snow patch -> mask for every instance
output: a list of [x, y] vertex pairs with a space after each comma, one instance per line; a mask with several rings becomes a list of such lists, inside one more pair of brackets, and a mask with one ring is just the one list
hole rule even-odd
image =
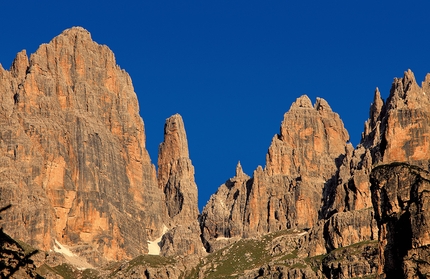
[[54, 251], [63, 255], [69, 263], [75, 266], [80, 270], [86, 269], [88, 268], [92, 268], [94, 267], [90, 264], [83, 258], [75, 254], [65, 245], [63, 245], [56, 240], [55, 239], [54, 250]]
[[64, 256], [68, 256], [72, 257], [77, 256], [67, 248], [60, 243], [56, 240], [55, 241], [54, 250], [55, 252], [63, 254]]
[[160, 243], [163, 236], [168, 230], [168, 229], [163, 223], [163, 229], [162, 233], [160, 237], [152, 241], [148, 241], [148, 250], [149, 250], [148, 254], [151, 255], [159, 255], [160, 253], [160, 248], [159, 243]]
[[214, 240], [218, 241], [221, 240], [228, 240], [231, 238], [223, 237], [218, 237]]

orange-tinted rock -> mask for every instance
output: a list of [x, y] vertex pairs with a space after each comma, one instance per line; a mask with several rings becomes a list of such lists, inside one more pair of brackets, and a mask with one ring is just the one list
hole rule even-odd
[[227, 237], [250, 237], [289, 228], [311, 228], [318, 221], [321, 204], [321, 198], [325, 185], [332, 182], [345, 155], [345, 151], [349, 137], [338, 115], [333, 112], [325, 100], [318, 98], [314, 107], [307, 96], [302, 96], [294, 103], [284, 117], [279, 134], [274, 136], [266, 158], [266, 169], [258, 167], [250, 179], [237, 173], [235, 177], [219, 188], [217, 193], [213, 195], [202, 213], [202, 221], [203, 237], [211, 247], [218, 247], [217, 239]]
[[410, 70], [404, 73], [404, 77], [395, 79], [391, 88], [390, 95], [385, 104], [381, 105], [380, 96], [375, 96], [374, 104], [372, 105], [370, 118], [366, 123], [362, 141], [365, 146], [371, 149], [374, 156], [374, 161], [386, 163], [395, 162], [408, 162], [422, 167], [428, 170], [428, 158], [430, 158], [430, 128], [427, 124], [430, 118], [429, 82], [430, 78], [428, 74], [421, 87], [416, 83], [414, 75]]
[[145, 147], [145, 134], [143, 122], [139, 114], [138, 102], [129, 75], [117, 66], [112, 52], [106, 47], [93, 42], [89, 33], [82, 28], [77, 27], [66, 30], [47, 44], [43, 44], [28, 60], [25, 51], [19, 53], [13, 63], [10, 71], [0, 70], [1, 107], [0, 114], [0, 172], [2, 204], [12, 203], [12, 209], [5, 214], [4, 230], [15, 238], [23, 240], [43, 250], [49, 250], [53, 248], [54, 239], [73, 248], [77, 245], [92, 247], [94, 253], [87, 255], [94, 264], [108, 259], [115, 260], [132, 257], [147, 251], [147, 240], [160, 236], [164, 217], [161, 213], [163, 195], [157, 184], [155, 171]]
[[408, 162], [427, 167], [427, 162], [430, 157], [430, 128], [427, 124], [430, 117], [430, 102], [428, 97], [422, 89], [417, 85], [413, 73], [409, 70], [405, 75], [403, 79], [395, 79], [391, 92], [390, 98], [387, 101], [387, 111], [384, 137], [386, 142], [386, 147], [383, 152], [383, 162]]
[[349, 136], [343, 125], [338, 114], [334, 113], [326, 101], [318, 97], [314, 108], [307, 96], [302, 96], [293, 104], [288, 112], [284, 115], [284, 119], [281, 125], [280, 134], [275, 136], [269, 149], [266, 161], [266, 171], [268, 175], [272, 176], [280, 174], [294, 177], [298, 177], [302, 175], [309, 177], [318, 178], [322, 181], [330, 179], [333, 174], [333, 165], [336, 169], [335, 161], [345, 152], [345, 144], [349, 140]]
[[159, 146], [158, 169], [158, 180], [159, 186], [163, 191], [165, 195], [165, 203], [169, 217], [176, 219], [185, 219], [189, 217], [196, 219], [198, 215], [197, 198], [197, 187], [194, 180], [194, 169], [189, 158], [188, 145], [184, 125], [182, 118], [179, 114], [175, 114], [166, 120], [164, 131], [164, 141]]
[[198, 222], [198, 215], [197, 186], [194, 179], [194, 168], [189, 157], [187, 139], [183, 120], [179, 114], [175, 114], [166, 120], [164, 131], [164, 141], [160, 144], [158, 162], [158, 180], [159, 186], [164, 193], [165, 199], [165, 206], [169, 217], [168, 230], [161, 241], [161, 254], [166, 256], [183, 255], [199, 255], [203, 254], [204, 250], [200, 237], [200, 230]]

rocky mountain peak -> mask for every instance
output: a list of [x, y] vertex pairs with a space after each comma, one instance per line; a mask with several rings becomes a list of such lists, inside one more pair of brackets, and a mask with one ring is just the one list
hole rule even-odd
[[90, 32], [84, 28], [80, 26], [75, 26], [64, 30], [61, 34], [62, 36], [75, 37], [79, 37], [84, 38], [87, 40], [92, 40]]
[[338, 115], [332, 111], [325, 99], [318, 98], [314, 106], [305, 94], [296, 100], [285, 115], [280, 128], [280, 134], [274, 136], [266, 157], [266, 166], [264, 170], [260, 165], [253, 173], [253, 177], [245, 180], [237, 179], [242, 171], [239, 165], [236, 169], [236, 177], [229, 180], [218, 189], [217, 193], [213, 195], [202, 213], [202, 220], [203, 238], [208, 242], [211, 249], [217, 249], [230, 240], [220, 240], [220, 236], [229, 239], [239, 236], [244, 237], [250, 237], [289, 228], [310, 228], [317, 222], [321, 201], [321, 195], [326, 184], [332, 183], [346, 151], [346, 147], [349, 137]]
[[10, 70], [13, 76], [13, 77], [17, 78], [22, 79], [24, 78], [29, 67], [29, 60], [27, 55], [26, 50], [23, 50], [17, 54], [11, 66]]
[[310, 99], [307, 95], [302, 95], [301, 97], [297, 98], [295, 102], [293, 102], [290, 108], [290, 111], [297, 109], [304, 108], [313, 108], [312, 103]]
[[240, 163], [240, 161], [239, 161], [236, 167], [235, 177], [243, 177], [247, 176], [243, 171], [242, 167]]
[[159, 165], [163, 165], [165, 161], [172, 160], [177, 160], [181, 158], [188, 158], [189, 156], [187, 139], [183, 119], [179, 114], [175, 114], [167, 119], [165, 123], [164, 130], [164, 139], [163, 143], [159, 147]]
[[[69, 246], [74, 253], [79, 245], [79, 254], [95, 265], [102, 264], [107, 260], [121, 260], [147, 252], [147, 241], [162, 233], [163, 194], [157, 186], [156, 174], [145, 146], [145, 132], [143, 122], [139, 114], [138, 102], [129, 75], [118, 67], [111, 49], [92, 41], [88, 31], [78, 26], [65, 31], [46, 44], [42, 44], [28, 59], [25, 51], [18, 53], [9, 71], [2, 71], [0, 83], [1, 97], [0, 165], [2, 169], [0, 191], [3, 203], [11, 203], [13, 208], [4, 215], [6, 222], [4, 229], [11, 235], [45, 251], [52, 250], [56, 242]], [[25, 222], [15, 222], [16, 216]]]
[[393, 109], [403, 109], [407, 108], [412, 109], [418, 108], [424, 105], [428, 105], [429, 101], [428, 97], [423, 90], [417, 83], [414, 75], [412, 71], [410, 70], [404, 72], [404, 78], [395, 78], [390, 91], [390, 95], [387, 100], [388, 110]]
[[404, 78], [395, 78], [392, 85], [389, 96], [384, 104], [380, 96], [379, 92], [375, 92], [375, 100], [371, 107], [369, 119], [365, 125], [365, 130], [362, 142], [365, 146], [371, 149], [374, 162], [382, 162], [386, 163], [395, 162], [408, 162], [416, 164], [425, 169], [428, 169], [426, 161], [430, 154], [430, 146], [428, 140], [430, 129], [426, 124], [430, 118], [429, 110], [430, 106], [430, 101], [424, 90], [428, 83], [428, 76], [423, 83], [423, 88], [419, 87], [412, 72], [409, 70], [404, 73]]
[[314, 106], [317, 111], [324, 112], [332, 112], [332, 110], [327, 101], [321, 98], [317, 97], [316, 101], [315, 106]]
[[[308, 96], [303, 95], [294, 102], [289, 111], [285, 114], [280, 130], [280, 135], [274, 137], [268, 153], [266, 157], [266, 169], [269, 175], [273, 175], [280, 174], [298, 176], [303, 172], [317, 176], [320, 174], [321, 166], [325, 164], [325, 155], [332, 156], [338, 156], [344, 152], [344, 147], [349, 138], [348, 133], [344, 127], [339, 115], [333, 112], [328, 104], [324, 99], [318, 98], [314, 108]], [[336, 158], [330, 158], [330, 162]], [[322, 169], [328, 169], [323, 166]]]

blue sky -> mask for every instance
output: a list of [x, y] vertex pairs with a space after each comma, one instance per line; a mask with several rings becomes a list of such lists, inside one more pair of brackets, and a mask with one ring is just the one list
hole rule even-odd
[[163, 139], [164, 120], [177, 112], [183, 116], [187, 132], [191, 159], [194, 163], [199, 193], [200, 209], [221, 184], [234, 175], [236, 163], [240, 160], [245, 172], [251, 175], [257, 165], [265, 166], [265, 156], [273, 135], [277, 134], [284, 114], [297, 97], [307, 93], [314, 103], [316, 96], [326, 99], [334, 111], [340, 114], [354, 145], [358, 144], [375, 88], [380, 87], [383, 98], [387, 97], [394, 77], [402, 77], [405, 70], [412, 69], [419, 83], [430, 70], [428, 19], [429, 1], [279, 1], [102, 1], [2, 1], [0, 8], [1, 29], [0, 36], [0, 63], [8, 69], [16, 53], [23, 49], [33, 53], [41, 43], [48, 42], [65, 29], [79, 25], [90, 31], [95, 42], [107, 45], [114, 51], [118, 64], [130, 74], [140, 103], [141, 114], [145, 123], [148, 149], [153, 163], [157, 162], [158, 145]]

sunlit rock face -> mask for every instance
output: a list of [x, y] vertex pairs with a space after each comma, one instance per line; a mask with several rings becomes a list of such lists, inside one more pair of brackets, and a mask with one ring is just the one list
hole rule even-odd
[[202, 227], [204, 239], [208, 240], [208, 246], [218, 247], [220, 241], [229, 242], [222, 238], [243, 237], [250, 237], [289, 228], [303, 228], [308, 229], [314, 226], [319, 218], [319, 212], [324, 188], [334, 183], [340, 166], [345, 156], [348, 144], [349, 137], [338, 114], [334, 113], [326, 101], [319, 97], [313, 106], [308, 96], [302, 96], [293, 103], [289, 111], [284, 115], [279, 134], [274, 137], [268, 151], [265, 168], [257, 167], [251, 179], [243, 173], [239, 165], [236, 171], [236, 176], [221, 186], [216, 194], [212, 196], [202, 214]]
[[160, 243], [162, 255], [169, 256], [182, 255], [180, 256], [195, 255], [203, 255], [205, 252], [200, 237], [200, 230], [198, 222], [198, 209], [197, 186], [194, 179], [194, 168], [189, 157], [188, 146], [184, 123], [182, 118], [179, 114], [175, 114], [167, 119], [164, 128], [164, 140], [159, 146], [158, 169], [158, 183], [164, 194], [165, 200], [165, 207], [169, 216], [168, 225], [168, 231], [163, 237]]
[[87, 30], [77, 27], [66, 30], [47, 44], [41, 45], [37, 51], [28, 58], [24, 50], [18, 54], [9, 71], [0, 68], [0, 126], [0, 191], [2, 204], [12, 203], [12, 208], [2, 216], [5, 221], [2, 225], [6, 231], [15, 238], [28, 242], [43, 250], [51, 250], [55, 240], [72, 247], [79, 245], [90, 260], [95, 263], [108, 259], [117, 260], [131, 257], [147, 252], [147, 241], [160, 235], [165, 214], [162, 190], [157, 186], [156, 173], [145, 148], [145, 134], [143, 122], [139, 114], [138, 102], [129, 75], [117, 65], [113, 54], [108, 47], [95, 43]]
[[[190, 159], [184, 121], [178, 113], [166, 119], [163, 141], [159, 148], [157, 173], [145, 148], [145, 130], [130, 77], [116, 65], [114, 56], [108, 47], [96, 44], [84, 28], [75, 27], [65, 31], [29, 57], [25, 51], [18, 53], [10, 69], [5, 71], [0, 65], [0, 209], [10, 204], [11, 208], [3, 212], [1, 225], [13, 238], [27, 242], [40, 250], [58, 252], [62, 247], [86, 260], [85, 266], [99, 266], [111, 260], [126, 260], [147, 253], [169, 257], [168, 265], [151, 267], [133, 266], [116, 274], [120, 279], [135, 276], [178, 278], [188, 269], [195, 267], [201, 277], [214, 266], [205, 256], [207, 252], [217, 251], [243, 238], [264, 242], [267, 252], [273, 255], [291, 247], [285, 259], [298, 268], [290, 269], [271, 258], [246, 274], [253, 278], [260, 276], [278, 276], [320, 278], [324, 275], [329, 278], [352, 278], [377, 275], [394, 278], [401, 273], [406, 278], [419, 278], [430, 273], [428, 210], [430, 143], [430, 74], [419, 87], [411, 70], [404, 73], [404, 77], [395, 79], [386, 101], [377, 88], [360, 144], [354, 148], [340, 118], [324, 99], [318, 98], [314, 104], [307, 96], [300, 96], [285, 114], [278, 134], [274, 136], [267, 152], [265, 167], [258, 166], [251, 176], [246, 175], [238, 162], [234, 176], [226, 181], [210, 199], [203, 211], [199, 216], [194, 169]], [[324, 259], [315, 265], [301, 268], [300, 262], [308, 264], [317, 259]], [[68, 261], [56, 259], [58, 264]]]
[[430, 157], [430, 126], [428, 122], [430, 118], [430, 102], [429, 98], [430, 90], [430, 75], [428, 74], [423, 82], [421, 87], [418, 85], [412, 72], [409, 70], [404, 73], [404, 78], [396, 78], [393, 83], [389, 96], [385, 103], [382, 100], [378, 91], [375, 95], [375, 100], [371, 110], [371, 114], [369, 119], [365, 124], [365, 129], [362, 142], [375, 153], [375, 163], [406, 162], [428, 169], [428, 161]]

